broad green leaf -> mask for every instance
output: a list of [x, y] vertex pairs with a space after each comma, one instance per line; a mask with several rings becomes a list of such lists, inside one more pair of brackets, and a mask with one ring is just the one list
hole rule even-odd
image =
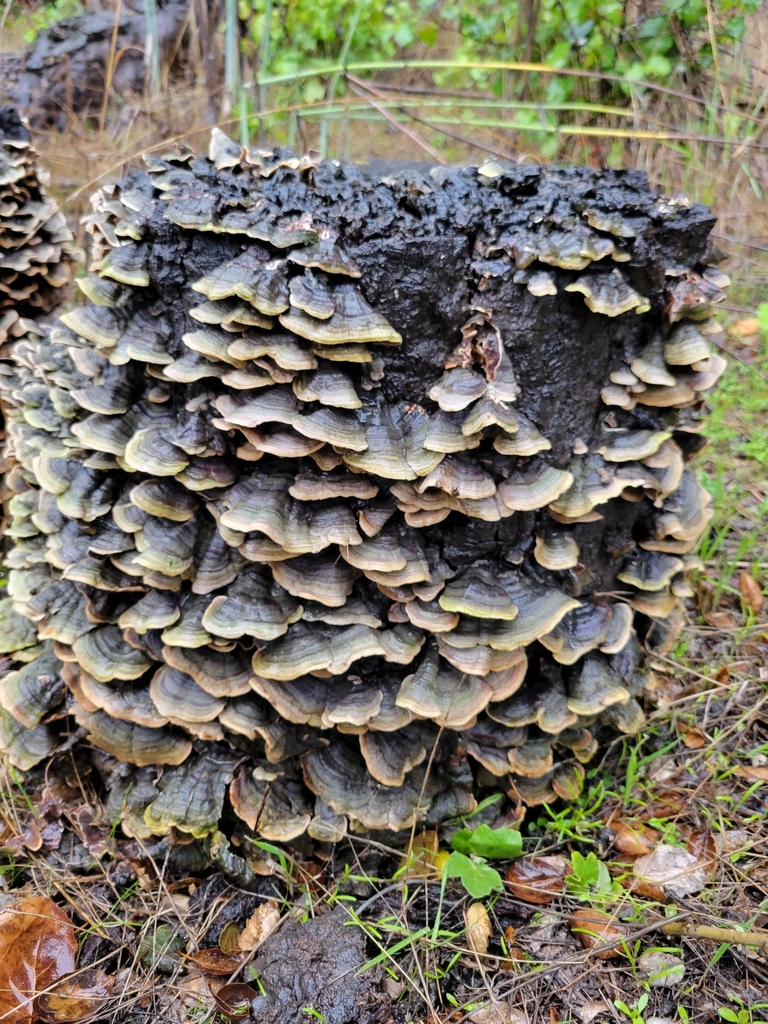
[[459, 877], [469, 895], [476, 899], [487, 897], [493, 890], [503, 890], [503, 884], [500, 873], [481, 860], [474, 860], [462, 853], [454, 851], [448, 859], [444, 870], [447, 877]]
[[464, 829], [458, 831], [453, 837], [452, 844], [455, 850], [464, 854], [475, 854], [482, 857], [494, 859], [508, 859], [519, 857], [522, 853], [522, 837], [519, 831], [506, 828], [493, 829], [485, 823], [474, 830]]

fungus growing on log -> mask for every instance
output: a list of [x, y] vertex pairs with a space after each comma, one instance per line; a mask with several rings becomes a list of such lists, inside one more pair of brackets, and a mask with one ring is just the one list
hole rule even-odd
[[[167, 154], [96, 197], [87, 223], [93, 237], [86, 298], [49, 329], [25, 321], [3, 348], [3, 399], [7, 417], [8, 597], [0, 606], [8, 670], [0, 682], [0, 744], [10, 762], [25, 769], [54, 752], [70, 713], [94, 747], [142, 769], [124, 826], [137, 834], [211, 833], [225, 812], [264, 838], [338, 840], [347, 830], [404, 829], [470, 812], [486, 787], [530, 804], [576, 795], [601, 731], [642, 727], [642, 694], [651, 677], [645, 650], [673, 643], [690, 552], [709, 521], [708, 499], [687, 462], [698, 449], [703, 394], [723, 368], [711, 352], [713, 308], [726, 281], [707, 269], [718, 258], [707, 241], [714, 220], [704, 207], [664, 203], [639, 173], [507, 166], [373, 169], [238, 148], [215, 131], [209, 159]], [[686, 276], [664, 275], [685, 261]]]

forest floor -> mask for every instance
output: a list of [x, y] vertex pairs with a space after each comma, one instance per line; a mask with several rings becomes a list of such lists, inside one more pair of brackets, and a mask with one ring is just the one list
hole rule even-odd
[[[40, 928], [30, 927], [27, 946], [16, 944], [21, 967], [52, 991], [20, 1015], [4, 1011], [2, 988], [11, 966], [0, 959], [0, 1020], [182, 1022], [244, 1019], [251, 999], [258, 1024], [431, 1022], [493, 1024], [728, 1022], [750, 1024], [768, 1020], [768, 606], [762, 599], [768, 580], [768, 335], [755, 318], [761, 302], [768, 301], [768, 249], [738, 244], [726, 268], [736, 283], [721, 318], [728, 328], [728, 370], [711, 400], [708, 447], [697, 457], [701, 479], [714, 496], [715, 518], [700, 550], [706, 568], [694, 578], [683, 632], [673, 652], [657, 658], [648, 727], [638, 737], [615, 741], [588, 770], [585, 790], [575, 801], [529, 810], [521, 826], [522, 856], [490, 860], [505, 881], [487, 897], [473, 898], [458, 882], [440, 883], [446, 855], [434, 834], [414, 836], [406, 852], [354, 837], [326, 856], [260, 844], [260, 875], [239, 886], [231, 871], [243, 861], [222, 850], [217, 863], [229, 863], [230, 875], [206, 867], [191, 846], [125, 840], [112, 826], [86, 778], [58, 763], [35, 781], [11, 772], [0, 789], [5, 827], [0, 842], [0, 949], [9, 907], [24, 897], [33, 920], [43, 919], [49, 948], [40, 954]], [[39, 147], [73, 219], [82, 213], [94, 180], [114, 163], [118, 135], [94, 140], [77, 134], [41, 139]], [[50, 986], [58, 956], [76, 970], [62, 986]], [[507, 825], [489, 805], [471, 822]], [[66, 909], [69, 918], [52, 919], [49, 900]]]

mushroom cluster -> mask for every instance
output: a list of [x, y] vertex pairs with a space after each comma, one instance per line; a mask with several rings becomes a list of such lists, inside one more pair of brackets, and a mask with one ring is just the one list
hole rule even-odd
[[491, 161], [479, 168], [362, 167], [240, 147], [215, 130], [207, 160], [181, 149], [146, 159], [146, 168], [96, 193], [86, 225], [93, 237], [91, 271], [78, 282], [84, 298], [50, 330], [32, 325], [16, 340], [3, 382], [8, 428], [10, 547], [0, 646], [14, 661], [0, 682], [0, 745], [11, 764], [27, 769], [54, 751], [72, 717], [92, 746], [133, 767], [110, 775], [114, 804], [131, 834], [211, 833], [227, 814], [269, 840], [338, 840], [348, 830], [400, 830], [470, 812], [484, 787], [531, 805], [578, 794], [602, 726], [631, 733], [642, 727], [648, 653], [674, 642], [695, 545], [709, 521], [708, 498], [686, 463], [698, 447], [703, 394], [722, 370], [712, 315], [727, 282], [706, 242], [713, 220], [704, 208], [658, 198], [640, 175], [515, 167]]
[[14, 108], [0, 106], [0, 338], [19, 314], [48, 312], [62, 301], [63, 291], [72, 279], [72, 264], [78, 256], [67, 223], [56, 202], [46, 191], [46, 175], [37, 169], [35, 152], [31, 144], [29, 131]]

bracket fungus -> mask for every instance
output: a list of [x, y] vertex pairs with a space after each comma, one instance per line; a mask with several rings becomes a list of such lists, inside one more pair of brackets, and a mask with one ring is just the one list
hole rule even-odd
[[174, 828], [201, 837], [222, 827], [253, 831], [266, 839], [336, 841], [348, 831], [403, 830], [468, 813], [487, 786], [528, 804], [575, 796], [603, 731], [639, 729], [649, 650], [673, 638], [692, 549], [710, 520], [706, 493], [686, 463], [699, 446], [701, 396], [722, 370], [711, 316], [725, 284], [706, 240], [714, 220], [703, 206], [666, 207], [638, 173], [488, 164], [481, 168], [397, 168], [382, 179], [374, 169], [239, 148], [215, 130], [209, 159], [185, 153], [148, 157], [144, 169], [96, 194], [88, 218], [92, 257], [77, 300], [52, 327], [28, 319], [28, 307], [49, 307], [73, 254], [63, 223], [34, 180], [24, 128], [0, 113], [2, 187], [10, 219], [0, 269], [0, 389], [5, 417], [7, 595], [1, 603], [0, 746], [11, 763], [25, 770], [54, 753], [72, 715], [98, 768], [103, 750], [132, 767], [136, 795], [124, 802], [124, 828], [144, 837]]

